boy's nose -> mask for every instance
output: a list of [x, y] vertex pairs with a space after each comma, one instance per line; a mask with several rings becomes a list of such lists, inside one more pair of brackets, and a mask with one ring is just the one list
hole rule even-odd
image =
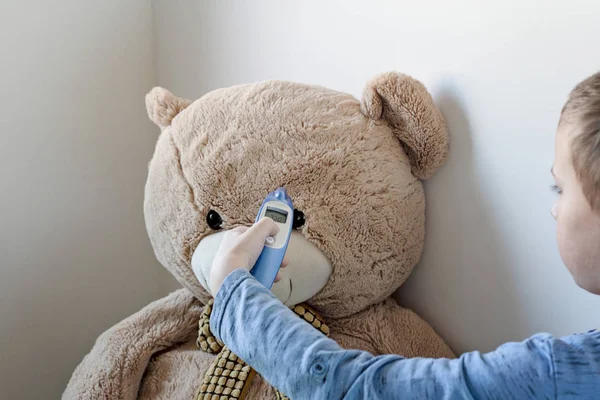
[[551, 214], [556, 221], [557, 217], [557, 208], [558, 208], [556, 203], [554, 204], [553, 205], [551, 209]]

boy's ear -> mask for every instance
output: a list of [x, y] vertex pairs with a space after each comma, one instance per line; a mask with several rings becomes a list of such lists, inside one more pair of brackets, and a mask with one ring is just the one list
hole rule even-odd
[[375, 77], [365, 87], [361, 104], [361, 112], [373, 120], [383, 119], [390, 125], [397, 137], [403, 144], [412, 165], [412, 173], [420, 179], [429, 179], [441, 167], [448, 157], [448, 133], [444, 118], [440, 110], [434, 105], [432, 97], [421, 82], [401, 73], [389, 72]]
[[152, 121], [161, 128], [161, 132], [165, 128], [170, 125], [174, 117], [191, 104], [190, 100], [178, 97], [174, 95], [166, 89], [159, 87], [154, 87], [145, 97], [146, 106], [149, 118]]

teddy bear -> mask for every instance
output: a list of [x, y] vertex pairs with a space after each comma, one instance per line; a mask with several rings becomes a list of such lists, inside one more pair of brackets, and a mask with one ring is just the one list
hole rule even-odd
[[365, 87], [361, 102], [351, 95], [318, 86], [275, 80], [236, 86], [213, 91], [192, 102], [157, 86], [145, 96], [149, 117], [161, 130], [150, 166], [145, 190], [144, 213], [149, 237], [157, 258], [184, 287], [153, 303], [103, 333], [75, 371], [62, 398], [138, 399], [271, 399], [286, 398], [211, 335], [209, 324], [212, 294], [207, 283], [212, 261], [225, 231], [240, 226], [251, 226], [267, 193], [284, 186], [294, 203], [293, 228], [287, 252], [289, 265], [281, 270], [282, 279], [273, 286], [272, 292], [302, 318], [346, 348], [360, 349], [375, 354], [395, 353], [407, 357], [454, 357], [453, 353], [434, 329], [414, 312], [399, 305], [391, 296], [407, 279], [421, 256], [424, 243], [425, 201], [422, 180], [431, 178], [448, 157], [448, 135], [444, 118], [423, 83], [403, 73], [391, 72], [376, 76]]

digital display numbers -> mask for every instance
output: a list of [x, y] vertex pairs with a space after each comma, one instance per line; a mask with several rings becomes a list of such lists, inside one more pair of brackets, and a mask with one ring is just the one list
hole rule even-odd
[[265, 216], [270, 218], [276, 222], [279, 223], [285, 224], [287, 220], [287, 216], [288, 214], [286, 211], [275, 209], [268, 207], [267, 208], [265, 214]]

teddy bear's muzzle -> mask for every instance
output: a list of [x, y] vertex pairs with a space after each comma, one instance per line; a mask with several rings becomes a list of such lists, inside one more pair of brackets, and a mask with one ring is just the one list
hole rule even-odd
[[[321, 251], [298, 231], [293, 231], [290, 240], [287, 250], [287, 256], [289, 260], [288, 266], [281, 270], [282, 279], [273, 285], [272, 292], [285, 304], [291, 306], [307, 301], [320, 291], [327, 283], [333, 271], [332, 265]], [[214, 257], [226, 231], [223, 230], [208, 236], [202, 239], [194, 252], [192, 259], [192, 268], [200, 284], [210, 293], [208, 283]]]

